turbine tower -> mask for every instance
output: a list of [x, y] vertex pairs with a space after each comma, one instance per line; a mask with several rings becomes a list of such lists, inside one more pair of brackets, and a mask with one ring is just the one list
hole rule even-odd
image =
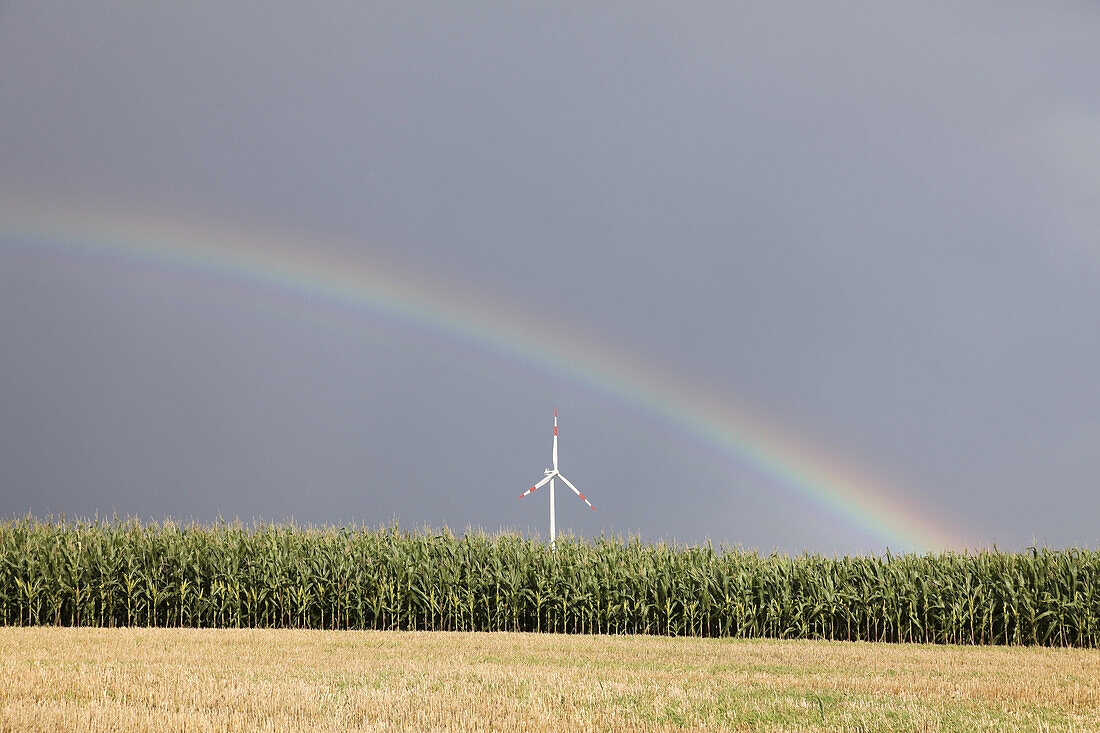
[[555, 408], [554, 415], [554, 432], [552, 454], [552, 467], [544, 471], [545, 477], [518, 498], [522, 499], [545, 484], [549, 483], [550, 491], [550, 545], [553, 550], [555, 545], [556, 535], [555, 510], [555, 478], [560, 479], [583, 501], [595, 512], [595, 508], [574, 485], [559, 472], [558, 467], [557, 422], [557, 413]]

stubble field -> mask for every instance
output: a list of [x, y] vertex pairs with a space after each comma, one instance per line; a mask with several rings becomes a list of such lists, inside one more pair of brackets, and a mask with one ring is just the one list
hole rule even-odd
[[967, 647], [830, 642], [494, 633], [10, 627], [0, 629], [0, 729], [5, 730], [554, 730], [671, 730], [676, 729], [809, 730], [1100, 730], [1100, 651], [1030, 647]]

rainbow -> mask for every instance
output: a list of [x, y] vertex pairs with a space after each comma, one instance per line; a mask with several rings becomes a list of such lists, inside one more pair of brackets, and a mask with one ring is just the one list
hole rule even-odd
[[894, 489], [792, 437], [718, 395], [699, 389], [678, 376], [652, 369], [628, 353], [530, 314], [525, 314], [436, 280], [316, 242], [316, 238], [246, 232], [215, 224], [190, 225], [168, 219], [122, 215], [97, 208], [0, 200], [0, 252], [15, 247], [68, 263], [135, 272], [147, 277], [175, 277], [291, 302], [298, 311], [303, 303], [317, 310], [394, 325], [506, 365], [553, 379], [610, 401], [660, 425], [668, 431], [770, 479], [810, 505], [895, 551], [923, 551], [965, 547], [961, 534], [944, 521], [929, 514]]

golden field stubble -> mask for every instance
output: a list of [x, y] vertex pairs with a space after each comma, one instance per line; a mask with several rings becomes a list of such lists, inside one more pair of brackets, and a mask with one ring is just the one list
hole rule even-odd
[[955, 647], [800, 641], [796, 642], [486, 633], [39, 628], [0, 628], [0, 730], [326, 730], [367, 729], [598, 730], [713, 728], [775, 730], [1100, 730], [1100, 651], [1050, 648]]

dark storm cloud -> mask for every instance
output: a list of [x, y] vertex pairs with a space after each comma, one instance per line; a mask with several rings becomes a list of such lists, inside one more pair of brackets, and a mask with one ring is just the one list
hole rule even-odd
[[[254, 9], [215, 4], [127, 7], [106, 3], [67, 7], [9, 3], [0, 20], [0, 193], [104, 202], [104, 208], [157, 211], [345, 237], [361, 243], [363, 258], [386, 257], [591, 334], [732, 400], [750, 402], [803, 439], [911, 488], [925, 507], [1001, 545], [1095, 543], [1100, 457], [1097, 227], [1100, 223], [1099, 12], [1094, 5], [844, 5], [488, 6], [384, 4]], [[693, 540], [707, 536], [761, 547], [878, 548], [758, 477], [677, 442], [657, 441], [630, 411], [609, 412], [572, 386], [464, 361], [400, 333], [365, 324], [355, 331], [328, 330], [229, 296], [199, 299], [186, 286], [123, 281], [16, 258], [0, 248], [0, 511], [285, 516], [320, 521], [360, 520], [545, 527], [545, 506], [512, 500], [547, 462], [549, 411], [562, 407], [562, 465], [602, 511], [590, 517], [561, 500], [558, 520], [587, 534], [606, 528]]]

